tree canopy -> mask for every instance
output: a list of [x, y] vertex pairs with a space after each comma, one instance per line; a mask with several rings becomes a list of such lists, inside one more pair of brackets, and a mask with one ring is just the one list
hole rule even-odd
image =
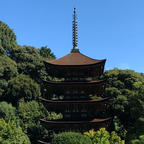
[[[5, 53], [9, 56], [11, 55], [11, 53], [12, 49], [13, 49], [17, 47], [16, 36], [13, 31], [14, 30], [10, 29], [8, 25], [1, 21], [0, 22], [0, 54], [2, 50], [4, 54]], [[5, 49], [5, 52], [4, 51]]]
[[14, 104], [15, 104], [22, 98], [25, 100], [23, 101], [37, 100], [39, 99], [41, 94], [40, 92], [40, 88], [38, 84], [28, 76], [23, 74], [21, 74], [16, 77], [11, 79], [12, 80], [9, 80], [6, 94], [7, 98], [6, 99]]
[[17, 126], [15, 122], [14, 121], [10, 121], [6, 122], [4, 119], [0, 119], [0, 143], [3, 144], [30, 144], [30, 141], [28, 137], [22, 130], [20, 126]]
[[144, 125], [144, 121], [141, 120], [144, 118], [144, 76], [131, 70], [126, 70], [114, 69], [105, 72], [104, 77], [107, 81], [107, 86], [105, 96], [109, 96], [112, 98], [110, 103], [109, 105], [111, 114], [116, 116], [120, 119], [120, 123], [125, 126], [124, 127], [127, 131], [127, 138], [129, 137], [134, 138], [139, 136], [138, 132], [139, 133], [141, 134], [144, 133], [144, 129], [143, 127], [135, 126], [139, 123], [142, 123], [139, 125]]

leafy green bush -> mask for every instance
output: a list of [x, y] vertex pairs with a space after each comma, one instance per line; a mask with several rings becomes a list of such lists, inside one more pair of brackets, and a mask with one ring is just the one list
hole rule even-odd
[[11, 54], [11, 50], [16, 47], [17, 47], [16, 36], [13, 31], [14, 30], [10, 29], [8, 25], [1, 21], [0, 22], [0, 46], [4, 49], [8, 56], [12, 55]]
[[34, 47], [28, 46], [18, 46], [18, 47], [12, 50], [12, 59], [16, 61], [18, 67], [18, 71], [21, 75], [21, 73], [28, 75], [35, 80], [39, 82], [41, 81], [41, 79], [45, 78], [46, 74], [47, 75], [45, 70], [45, 66], [44, 65], [42, 56], [40, 55], [40, 51]]
[[122, 140], [121, 139], [114, 131], [110, 133], [108, 131], [107, 132], [105, 128], [101, 128], [101, 129], [97, 131], [91, 130], [89, 132], [85, 132], [84, 135], [88, 136], [92, 141], [93, 144], [122, 144], [126, 143]]
[[142, 136], [139, 136], [139, 138], [131, 141], [131, 144], [144, 144], [144, 135], [140, 135]]
[[8, 102], [0, 102], [0, 118], [2, 118], [7, 121], [12, 120], [16, 120], [16, 108], [12, 106], [13, 105], [6, 103]]
[[83, 135], [79, 133], [73, 132], [65, 132], [55, 135], [51, 143], [52, 144], [92, 144], [91, 140], [86, 136]]
[[12, 59], [5, 55], [1, 56], [0, 57], [0, 99], [3, 100], [4, 100], [5, 94], [6, 89], [7, 91], [8, 81], [9, 80], [14, 77], [17, 76], [18, 73], [17, 68], [17, 64]]
[[24, 134], [20, 126], [17, 126], [15, 122], [14, 121], [10, 121], [6, 122], [5, 120], [1, 119], [0, 120], [0, 143], [3, 144], [30, 144], [29, 138], [28, 138], [26, 134]]
[[52, 53], [50, 48], [47, 48], [47, 46], [44, 46], [39, 49], [40, 53], [41, 56], [47, 60], [51, 60], [56, 58], [54, 54]]
[[[107, 79], [107, 85], [105, 95], [105, 97], [110, 97], [112, 98], [109, 102], [108, 106], [110, 115], [112, 115], [117, 116], [117, 117], [119, 121], [119, 128], [114, 130], [122, 137], [123, 137], [129, 141], [129, 140], [137, 138], [140, 135], [144, 133], [144, 127], [143, 127], [139, 125], [144, 125], [144, 121], [142, 119], [144, 116], [144, 75], [138, 73], [131, 70], [122, 70], [115, 68], [116, 69], [105, 71], [103, 79]], [[127, 135], [126, 133], [127, 130]]]
[[58, 116], [56, 113], [49, 113], [42, 104], [37, 102], [33, 100], [34, 101], [25, 102], [22, 100], [20, 100], [18, 107], [18, 113], [19, 117], [21, 120], [21, 127], [22, 127], [24, 132], [27, 133], [31, 141], [31, 142], [36, 143], [35, 139], [36, 140], [39, 139], [43, 139], [45, 140], [50, 135], [49, 131], [44, 128], [40, 123], [40, 119], [44, 119], [43, 118], [47, 120], [54, 119], [58, 119], [60, 117], [60, 113]]
[[24, 98], [25, 101], [35, 100], [39, 98], [41, 94], [40, 92], [40, 88], [38, 84], [32, 80], [29, 76], [21, 74], [16, 77], [10, 80], [8, 84], [7, 95], [7, 100], [15, 104], [22, 98]]
[[0, 56], [5, 55], [6, 55], [5, 49], [0, 45]]

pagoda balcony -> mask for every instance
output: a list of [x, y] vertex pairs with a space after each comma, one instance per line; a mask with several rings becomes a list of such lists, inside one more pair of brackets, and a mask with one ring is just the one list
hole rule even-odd
[[104, 64], [101, 64], [97, 65], [99, 64], [93, 65], [78, 66], [72, 67], [74, 66], [69, 67], [65, 66], [53, 66], [45, 64], [47, 69], [48, 74], [53, 77], [62, 78], [71, 78], [75, 77], [80, 78], [95, 77], [100, 76], [104, 73]]
[[70, 111], [81, 112], [87, 112], [93, 114], [95, 114], [97, 112], [103, 111], [105, 110], [107, 106], [107, 101], [111, 98], [98, 98], [90, 100], [68, 100], [70, 101], [66, 100], [49, 100], [42, 98], [40, 98], [40, 99], [46, 108], [50, 111], [54, 111], [59, 113], [62, 112]]
[[87, 81], [83, 82], [79, 81], [72, 81], [74, 82], [66, 81], [59, 82], [51, 81], [44, 81], [44, 82], [50, 93], [61, 95], [87, 95], [91, 94], [96, 95], [94, 94], [101, 95], [104, 93], [104, 92], [106, 84], [106, 81], [104, 80], [94, 80], [92, 81]]
[[100, 119], [98, 119], [96, 118], [92, 120], [86, 121], [88, 120], [76, 121], [63, 121], [65, 120], [61, 121], [60, 120], [58, 121], [49, 121], [42, 119], [40, 120], [41, 122], [46, 128], [54, 130], [59, 132], [60, 131], [70, 131], [68, 130], [73, 131], [73, 130], [75, 131], [79, 131], [83, 132], [87, 131], [91, 129], [98, 130], [98, 129], [103, 127], [107, 128], [109, 125], [112, 119], [112, 117], [108, 117], [110, 118]]

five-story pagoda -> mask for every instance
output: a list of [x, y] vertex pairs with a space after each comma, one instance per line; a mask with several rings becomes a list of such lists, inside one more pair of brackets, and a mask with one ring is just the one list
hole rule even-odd
[[79, 131], [83, 132], [92, 129], [98, 129], [101, 127], [107, 127], [109, 124], [111, 118], [105, 118], [99, 117], [101, 112], [106, 111], [106, 103], [109, 98], [104, 98], [102, 97], [105, 90], [105, 80], [99, 80], [99, 77], [104, 73], [104, 67], [106, 60], [98, 60], [90, 58], [82, 54], [79, 50], [77, 46], [77, 28], [76, 13], [76, 9], [74, 9], [73, 32], [73, 48], [70, 53], [63, 57], [55, 60], [49, 61], [44, 61], [47, 71], [51, 77], [56, 77], [63, 80], [59, 81], [45, 81], [45, 83], [49, 92], [53, 96], [47, 96], [47, 98], [40, 98], [48, 110], [63, 114], [63, 119], [49, 121], [41, 119], [42, 124], [43, 124], [49, 129], [51, 129], [57, 132], [70, 130]]

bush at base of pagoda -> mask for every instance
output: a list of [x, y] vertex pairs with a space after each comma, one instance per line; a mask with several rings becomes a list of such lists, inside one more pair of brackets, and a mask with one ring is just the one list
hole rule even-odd
[[51, 143], [52, 144], [92, 144], [92, 142], [89, 137], [86, 136], [81, 134], [82, 133], [72, 132], [62, 132], [62, 133], [55, 135]]

